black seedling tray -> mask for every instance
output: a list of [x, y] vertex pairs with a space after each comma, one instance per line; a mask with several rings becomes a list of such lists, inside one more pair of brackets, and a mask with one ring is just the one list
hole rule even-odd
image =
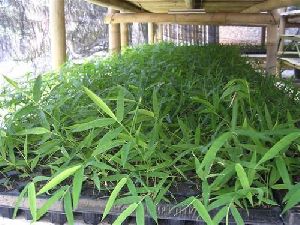
[[296, 206], [298, 207], [295, 207], [291, 209], [284, 215], [283, 219], [285, 223], [283, 224], [292, 225], [296, 225], [300, 224], [300, 206]]
[[[239, 211], [246, 225], [269, 225], [300, 224], [300, 213], [298, 214], [291, 211], [285, 218], [285, 222], [280, 216], [281, 210], [278, 206], [273, 208], [260, 208], [248, 209], [248, 213], [245, 209], [240, 209]], [[202, 219], [198, 217], [197, 211], [192, 207], [184, 207], [186, 206], [179, 207], [172, 204], [159, 204], [157, 207], [157, 212], [159, 220], [159, 225], [203, 225], [205, 224]], [[75, 209], [74, 213], [75, 219], [83, 219], [85, 223], [95, 225], [101, 222], [100, 221], [106, 204], [107, 198], [98, 198], [100, 199], [82, 197], [79, 201], [78, 207]], [[6, 192], [4, 193], [0, 193], [0, 213], [3, 217], [12, 218], [15, 204], [18, 196], [18, 192]], [[57, 224], [64, 224], [66, 221], [66, 216], [64, 212], [62, 201], [58, 201], [50, 208], [45, 216], [51, 222]], [[109, 223], [113, 222], [121, 212], [127, 208], [127, 205], [117, 205], [112, 208], [109, 215], [105, 221]], [[31, 216], [27, 199], [23, 199], [19, 208], [18, 215], [23, 214], [26, 219], [30, 220]], [[146, 219], [145, 218], [146, 225], [154, 225], [155, 223], [146, 211], [145, 215]], [[47, 200], [47, 198], [38, 197], [37, 200], [37, 208], [41, 207]], [[132, 214], [131, 218], [128, 218], [123, 224], [127, 225], [128, 224], [135, 221], [135, 214]], [[229, 216], [229, 224], [236, 224], [233, 218]], [[217, 210], [210, 213], [213, 217], [218, 211]]]

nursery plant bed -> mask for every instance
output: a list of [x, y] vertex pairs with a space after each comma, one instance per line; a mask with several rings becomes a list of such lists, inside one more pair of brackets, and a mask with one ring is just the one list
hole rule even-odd
[[[157, 213], [159, 221], [159, 224], [172, 224], [176, 225], [187, 224], [205, 224], [203, 220], [199, 218], [196, 209], [192, 207], [181, 206], [177, 206], [174, 204], [168, 204], [162, 203], [157, 206]], [[240, 214], [244, 220], [245, 224], [250, 225], [283, 225], [283, 221], [280, 216], [281, 209], [277, 206], [272, 208], [255, 208], [246, 210], [244, 209], [239, 210]], [[107, 197], [95, 199], [96, 198], [81, 197], [78, 206], [74, 212], [75, 216], [80, 217], [88, 224], [98, 224], [100, 221], [106, 205]], [[0, 193], [0, 214], [4, 217], [13, 218], [14, 209], [19, 193], [15, 191], [13, 192]], [[52, 222], [58, 224], [63, 224], [66, 222], [66, 218], [62, 201], [58, 201], [50, 207], [46, 216]], [[127, 205], [117, 205], [112, 208], [106, 221], [110, 223], [127, 208]], [[29, 205], [26, 198], [21, 201], [18, 214], [25, 213], [25, 217], [30, 220], [31, 218], [29, 210]], [[288, 215], [288, 222], [298, 221], [300, 217], [300, 208], [296, 210], [292, 210]], [[37, 207], [41, 207], [47, 200], [47, 198], [39, 197], [37, 200]], [[146, 224], [155, 224], [146, 211]], [[229, 217], [229, 224], [236, 224], [233, 218]], [[216, 214], [217, 210], [211, 212], [212, 216]], [[128, 219], [125, 224], [129, 224], [130, 219]], [[133, 218], [136, 214], [131, 214]], [[291, 225], [296, 223], [287, 223]]]

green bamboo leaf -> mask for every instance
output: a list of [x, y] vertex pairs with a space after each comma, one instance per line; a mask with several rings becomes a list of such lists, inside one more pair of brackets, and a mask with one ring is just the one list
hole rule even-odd
[[203, 172], [200, 161], [195, 157], [197, 156], [194, 156], [195, 161], [195, 165], [196, 173], [201, 180], [205, 180], [204, 174], [204, 170]]
[[98, 141], [97, 146], [93, 153], [92, 152], [92, 156], [95, 156], [99, 154], [104, 153], [112, 148], [116, 147], [123, 144], [124, 142], [121, 140], [111, 141], [114, 139], [119, 136], [123, 128], [121, 127], [119, 127], [116, 129], [111, 130], [107, 133]]
[[124, 141], [120, 140], [113, 141], [109, 140], [102, 140], [101, 142], [101, 139], [98, 143], [98, 144], [95, 150], [93, 151], [92, 156], [96, 156], [100, 154], [106, 153], [109, 150], [113, 149], [122, 145], [123, 143], [124, 145]]
[[102, 99], [95, 94], [90, 90], [88, 88], [84, 87], [84, 90], [85, 92], [96, 105], [108, 115], [113, 119], [116, 121], [118, 121], [117, 117], [116, 117], [112, 111]]
[[51, 206], [60, 199], [62, 198], [65, 192], [65, 190], [63, 189], [61, 189], [57, 191], [53, 194], [52, 195], [43, 205], [39, 210], [38, 208], [37, 215], [37, 220], [39, 220], [42, 216], [46, 214]]
[[37, 211], [36, 194], [35, 187], [34, 183], [30, 183], [28, 186], [28, 194], [29, 206], [31, 214], [33, 221], [36, 221], [37, 219]]
[[144, 109], [138, 109], [135, 111], [130, 112], [130, 114], [134, 114], [135, 112], [139, 115], [144, 115], [148, 117], [152, 117], [153, 118], [154, 117], [154, 113], [151, 111]]
[[76, 170], [73, 180], [73, 187], [72, 194], [73, 204], [73, 208], [76, 209], [78, 205], [79, 200], [81, 192], [83, 180], [84, 178], [84, 169], [82, 166], [77, 172]]
[[24, 158], [27, 164], [28, 154], [28, 136], [26, 135], [24, 143]]
[[223, 170], [223, 171], [219, 173], [217, 177], [213, 182], [211, 185], [211, 189], [214, 190], [218, 190], [226, 183], [230, 180], [235, 173], [235, 169], [233, 164], [228, 166]]
[[42, 93], [41, 87], [42, 85], [42, 77], [40, 74], [35, 80], [33, 88], [33, 99], [36, 103], [37, 102], [41, 99]]
[[37, 194], [38, 195], [40, 195], [48, 191], [56, 186], [64, 180], [72, 175], [79, 169], [83, 166], [79, 165], [78, 165], [70, 168], [66, 169], [54, 177], [42, 188], [41, 188]]
[[[297, 191], [293, 191], [293, 192], [286, 201], [286, 204], [282, 212], [282, 214], [284, 213], [295, 206], [300, 202], [300, 189], [295, 190]], [[289, 194], [291, 191], [288, 193]]]
[[231, 206], [230, 209], [231, 212], [235, 220], [238, 225], [244, 225], [244, 222], [240, 214], [236, 208], [235, 206]]
[[131, 149], [133, 144], [131, 143], [133, 142], [129, 142], [124, 145], [123, 146], [120, 150], [121, 154], [121, 158], [122, 166], [124, 167], [127, 161], [127, 160], [129, 153], [130, 149]]
[[158, 223], [158, 219], [156, 206], [155, 205], [152, 199], [147, 195], [145, 198], [145, 201], [148, 212], [155, 222]]
[[153, 111], [156, 118], [159, 118], [159, 113], [160, 109], [157, 95], [158, 90], [155, 88], [154, 87], [152, 98]]
[[208, 212], [205, 207], [199, 200], [195, 198], [192, 204], [193, 204], [193, 206], [197, 211], [199, 215], [204, 221], [207, 225], [214, 225], [214, 224]]
[[191, 97], [192, 100], [202, 104], [208, 109], [208, 111], [214, 112], [214, 114], [216, 110], [214, 106], [215, 105], [213, 105], [208, 101], [204, 99], [202, 99], [198, 97]]
[[145, 216], [144, 207], [142, 203], [139, 203], [136, 209], [136, 224], [139, 225], [144, 225], [145, 223]]
[[64, 197], [64, 211], [65, 211], [68, 223], [68, 225], [74, 225], [74, 219], [72, 205], [71, 195], [69, 191], [67, 191]]
[[198, 125], [195, 131], [195, 135], [194, 139], [195, 145], [200, 145], [201, 131], [201, 129], [199, 125]]
[[[112, 192], [106, 204], [105, 209], [103, 213], [102, 222], [103, 220], [106, 216], [107, 216], [111, 209], [117, 197], [117, 196], [123, 187], [126, 183], [127, 182], [127, 178], [122, 178], [118, 183]], [[135, 203], [134, 203], [134, 204], [138, 205]]]
[[265, 112], [265, 117], [267, 124], [269, 130], [272, 130], [273, 129], [273, 125], [270, 113], [269, 112], [267, 105], [265, 103], [265, 108], [264, 106]]
[[128, 217], [133, 213], [138, 206], [138, 204], [136, 203], [134, 203], [130, 205], [129, 204], [128, 208], [123, 211], [114, 222], [112, 225], [122, 225], [122, 224], [126, 219]]
[[266, 153], [265, 154], [262, 158], [258, 163], [257, 166], [275, 157], [282, 151], [288, 147], [291, 143], [300, 137], [300, 132], [295, 132], [290, 134], [289, 134], [284, 137], [279, 141]]
[[207, 207], [209, 200], [211, 192], [210, 186], [208, 184], [207, 180], [203, 180], [202, 183], [201, 188], [202, 186], [202, 196], [203, 202], [205, 206], [206, 207]]
[[88, 162], [86, 166], [91, 166], [101, 170], [106, 170], [117, 171], [116, 169], [109, 165], [105, 163], [93, 160], [93, 161]]
[[224, 194], [217, 197], [217, 199], [210, 204], [207, 209], [210, 211], [214, 209], [219, 208], [223, 206], [229, 205], [232, 201], [233, 197], [233, 195], [229, 193], [228, 194]]
[[[238, 163], [235, 165], [235, 169], [237, 173], [239, 180], [243, 188], [243, 189], [248, 190], [250, 189], [250, 183], [248, 179], [247, 175], [243, 167]], [[251, 195], [250, 191], [247, 195], [247, 197], [252, 205], [253, 205], [252, 193]]]
[[124, 116], [124, 97], [125, 95], [123, 87], [122, 89], [121, 87], [118, 94], [117, 103], [117, 116], [116, 116], [118, 121], [121, 122], [123, 120]]
[[220, 136], [213, 142], [211, 146], [208, 150], [201, 164], [201, 169], [205, 167], [205, 174], [208, 175], [213, 162], [215, 160], [216, 156], [217, 153], [222, 146], [232, 137], [232, 133], [228, 132], [226, 132]]
[[91, 129], [96, 128], [106, 127], [115, 123], [115, 120], [110, 118], [101, 118], [89, 122], [78, 124], [73, 125], [67, 128], [70, 129], [71, 129], [72, 132], [80, 132]]
[[224, 218], [226, 217], [228, 210], [227, 206], [224, 207], [218, 211], [218, 212], [213, 219], [213, 224], [215, 224], [216, 225], [221, 223], [223, 219]]
[[281, 157], [278, 157], [275, 159], [277, 170], [279, 173], [284, 183], [285, 184], [289, 187], [293, 186], [292, 185], [292, 181], [291, 183], [290, 176], [288, 170], [286, 166], [285, 160]]
[[125, 196], [127, 197], [120, 198], [115, 201], [114, 205], [128, 205], [133, 203], [137, 203], [141, 201], [141, 197], [139, 196]]
[[18, 83], [8, 77], [3, 75], [4, 79], [10, 84], [17, 89], [19, 89]]
[[26, 129], [16, 133], [16, 135], [39, 135], [49, 133], [51, 132], [47, 129], [43, 127], [34, 127], [36, 128], [32, 128]]
[[238, 109], [239, 105], [238, 104], [238, 100], [236, 97], [233, 102], [232, 113], [231, 128], [234, 131], [235, 130], [237, 125]]
[[14, 219], [16, 218], [19, 207], [21, 202], [24, 198], [24, 197], [28, 190], [28, 185], [26, 185], [23, 189], [19, 195], [17, 199], [14, 207], [13, 218]]
[[246, 173], [243, 167], [242, 167], [238, 162], [235, 166], [236, 171], [240, 182], [242, 186], [244, 189], [248, 189], [250, 188], [250, 184]]

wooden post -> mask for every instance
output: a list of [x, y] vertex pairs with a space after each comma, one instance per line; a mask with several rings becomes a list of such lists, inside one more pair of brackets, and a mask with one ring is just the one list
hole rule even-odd
[[[287, 20], [285, 16], [281, 16], [280, 18], [279, 31], [279, 35], [281, 36], [285, 34], [286, 24]], [[278, 51], [280, 53], [282, 53], [284, 49], [284, 41], [285, 40], [281, 39]]]
[[[126, 48], [128, 46], [129, 40], [128, 31], [129, 33], [128, 24], [129, 23], [121, 23], [120, 25], [121, 41], [121, 48], [122, 50]], [[121, 13], [124, 13], [124, 11], [121, 11]]]
[[64, 0], [50, 0], [49, 5], [50, 32], [51, 48], [52, 67], [54, 70], [58, 70], [61, 66], [61, 65], [65, 63], [66, 59], [66, 33], [65, 26], [64, 5]]
[[126, 23], [122, 23], [120, 24], [121, 38], [121, 48], [122, 50], [126, 48], [128, 45], [129, 40], [128, 35], [128, 24]]
[[[116, 53], [120, 52], [120, 24], [109, 24], [109, 52], [112, 53]], [[110, 8], [108, 9], [108, 13], [113, 14], [113, 13], [117, 13], [119, 12], [118, 10], [114, 10]]]
[[158, 42], [162, 42], [163, 40], [163, 24], [158, 24], [157, 27], [157, 40]]
[[266, 69], [266, 73], [270, 75], [274, 75], [276, 74], [277, 58], [277, 52], [278, 34], [278, 29], [277, 25], [268, 25], [267, 28], [267, 56]]
[[148, 44], [153, 44], [154, 42], [154, 27], [153, 23], [149, 22], [151, 23], [148, 23]]

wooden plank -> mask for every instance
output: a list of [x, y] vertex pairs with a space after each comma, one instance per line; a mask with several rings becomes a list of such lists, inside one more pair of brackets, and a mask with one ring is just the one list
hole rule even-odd
[[293, 68], [300, 69], [300, 58], [281, 58], [279, 59], [281, 63], [285, 66], [287, 66], [291, 68]]
[[300, 4], [300, 0], [267, 0], [267, 1], [257, 4], [254, 5], [244, 10], [243, 13], [256, 13], [264, 11], [269, 11], [275, 9], [291, 6]]
[[131, 3], [127, 1], [119, 0], [85, 0], [91, 3], [105, 7], [109, 7], [116, 10], [124, 10], [130, 12], [144, 12], [145, 10], [143, 8], [139, 7], [134, 4]]
[[154, 13], [116, 13], [114, 14], [108, 14], [105, 18], [105, 23], [125, 23], [138, 22], [145, 23], [149, 22], [162, 23], [175, 23], [190, 24], [217, 25], [242, 25], [261, 26], [265, 26], [271, 24], [276, 24], [278, 23], [272, 15], [266, 14], [251, 14], [229, 13], [204, 13], [194, 14], [184, 13], [180, 14]]
[[286, 40], [288, 40], [300, 42], [300, 35], [281, 35], [281, 39]]

